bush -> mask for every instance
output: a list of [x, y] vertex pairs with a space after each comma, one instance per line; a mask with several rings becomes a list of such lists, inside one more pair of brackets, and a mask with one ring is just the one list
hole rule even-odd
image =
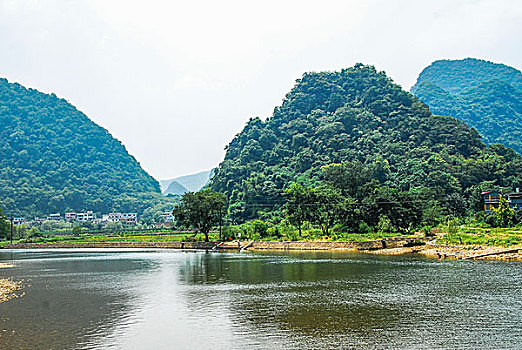
[[268, 232], [269, 224], [260, 220], [255, 220], [251, 222], [252, 228], [255, 235], [263, 238], [268, 236]]
[[291, 225], [286, 219], [281, 221], [281, 223], [277, 226], [278, 230], [278, 231], [283, 238], [284, 239], [290, 241], [295, 241], [299, 239], [299, 233], [296, 227], [292, 225]]
[[371, 231], [371, 227], [365, 222], [363, 221], [359, 223], [358, 233], [369, 233]]
[[385, 215], [381, 215], [379, 218], [379, 221], [377, 225], [377, 232], [382, 233], [387, 233], [392, 232], [395, 230], [394, 229], [389, 218]]

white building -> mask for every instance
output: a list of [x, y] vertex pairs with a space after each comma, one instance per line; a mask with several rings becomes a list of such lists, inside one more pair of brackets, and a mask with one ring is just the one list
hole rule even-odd
[[47, 220], [60, 221], [61, 219], [61, 214], [57, 213], [53, 214], [50, 214], [47, 219]]
[[13, 224], [16, 225], [21, 225], [26, 223], [26, 219], [22, 217], [17, 217], [13, 218]]
[[137, 217], [137, 213], [122, 213], [121, 216], [120, 220], [123, 222], [130, 223], [136, 223], [138, 222]]
[[162, 214], [163, 222], [166, 222], [171, 223], [175, 221], [175, 219], [172, 213], [173, 212], [167, 211], [169, 212], [165, 212]]

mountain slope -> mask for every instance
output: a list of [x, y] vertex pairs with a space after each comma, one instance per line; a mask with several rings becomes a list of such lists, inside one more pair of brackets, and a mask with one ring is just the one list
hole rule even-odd
[[99, 212], [108, 212], [114, 210], [143, 210], [149, 200], [158, 195], [160, 189], [157, 181], [144, 171], [134, 157], [128, 154], [124, 146], [104, 129], [93, 122], [89, 118], [63, 99], [59, 99], [53, 94], [49, 95], [0, 79], [0, 205], [6, 213], [28, 216], [41, 215], [68, 210], [85, 210], [89, 209]]
[[522, 72], [510, 67], [481, 60], [471, 59], [453, 61], [437, 61], [423, 70], [411, 91], [423, 101], [429, 105], [432, 112], [443, 115], [450, 115], [462, 120], [479, 131], [483, 136], [483, 140], [487, 143], [502, 143], [522, 154]]
[[238, 221], [262, 216], [281, 208], [283, 193], [292, 183], [319, 184], [322, 180], [321, 168], [325, 165], [347, 161], [359, 161], [372, 169], [373, 177], [381, 186], [406, 191], [430, 193], [434, 199], [452, 195], [467, 196], [469, 189], [485, 181], [492, 181], [501, 186], [511, 186], [521, 183], [522, 159], [512, 151], [501, 146], [486, 148], [477, 132], [455, 118], [436, 116], [431, 113], [426, 105], [391, 81], [383, 72], [377, 72], [373, 66], [358, 65], [338, 72], [306, 73], [286, 96], [282, 105], [274, 110], [273, 116], [265, 121], [256, 118], [249, 121], [241, 133], [236, 136], [228, 146], [226, 155], [211, 182], [211, 187], [228, 195], [232, 204], [231, 211]]

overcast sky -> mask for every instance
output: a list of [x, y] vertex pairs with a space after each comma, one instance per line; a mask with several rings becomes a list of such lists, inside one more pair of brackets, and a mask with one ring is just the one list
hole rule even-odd
[[155, 179], [165, 179], [209, 169], [218, 165], [224, 156], [224, 148], [252, 116], [267, 118], [304, 71], [340, 70], [359, 62], [376, 65], [408, 91], [422, 69], [436, 59], [477, 57], [522, 68], [522, 1], [518, 0], [393, 0], [372, 1], [294, 0], [234, 1], [228, 0], [146, 1], [116, 0], [0, 0], [0, 76], [47, 93], [53, 92], [69, 101], [120, 140]]

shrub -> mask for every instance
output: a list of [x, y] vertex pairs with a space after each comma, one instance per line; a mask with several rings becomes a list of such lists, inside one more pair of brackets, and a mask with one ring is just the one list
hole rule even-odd
[[379, 215], [379, 221], [377, 225], [377, 232], [382, 233], [386, 233], [393, 232], [394, 229], [389, 218], [385, 215], [381, 215], [380, 217]]
[[281, 222], [277, 227], [280, 234], [285, 240], [294, 241], [298, 240], [299, 238], [299, 233], [296, 227], [292, 225], [291, 225], [286, 219], [281, 221]]
[[369, 233], [371, 230], [371, 228], [366, 222], [362, 221], [359, 223], [358, 232], [361, 233]]
[[251, 224], [252, 228], [255, 235], [263, 238], [268, 236], [268, 232], [269, 224], [263, 221], [259, 220], [255, 220], [251, 222]]

